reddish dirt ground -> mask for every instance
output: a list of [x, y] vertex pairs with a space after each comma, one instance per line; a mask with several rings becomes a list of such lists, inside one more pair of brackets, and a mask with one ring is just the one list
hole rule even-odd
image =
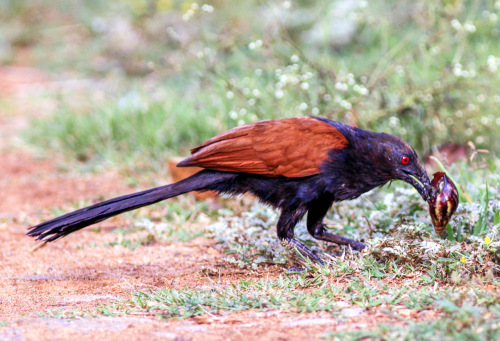
[[[184, 340], [239, 340], [243, 339], [294, 340], [319, 339], [330, 331], [374, 327], [375, 323], [399, 321], [400, 317], [371, 310], [353, 318], [335, 319], [328, 312], [300, 314], [280, 311], [251, 311], [227, 313], [220, 316], [207, 315], [185, 320], [162, 320], [153, 316], [138, 316], [67, 319], [50, 318], [43, 314], [54, 308], [69, 309], [95, 307], [98, 303], [130, 298], [136, 291], [151, 288], [176, 288], [227, 285], [242, 278], [274, 278], [283, 273], [281, 268], [272, 266], [258, 271], [243, 270], [223, 263], [221, 253], [214, 248], [214, 241], [201, 238], [185, 243], [157, 243], [132, 250], [119, 246], [115, 247], [105, 246], [105, 242], [116, 240], [116, 235], [111, 232], [114, 227], [122, 226], [127, 218], [119, 217], [100, 224], [100, 232], [85, 230], [35, 250], [37, 243], [25, 235], [27, 227], [52, 216], [54, 207], [69, 210], [71, 203], [80, 200], [97, 201], [134, 190], [125, 186], [117, 173], [109, 172], [93, 175], [61, 170], [57, 157], [42, 159], [18, 145], [17, 136], [20, 130], [28, 125], [31, 117], [41, 115], [37, 103], [31, 103], [25, 95], [19, 96], [20, 88], [24, 94], [30, 83], [37, 85], [48, 78], [33, 70], [25, 69], [8, 69], [8, 78], [0, 67], [0, 99], [9, 97], [9, 112], [0, 110], [0, 192], [2, 196], [0, 203], [0, 332], [1, 340], [122, 340], [126, 339], [149, 340], [163, 339]], [[200, 271], [204, 266], [220, 270], [220, 277], [209, 277]], [[96, 240], [95, 247], [88, 246]]]

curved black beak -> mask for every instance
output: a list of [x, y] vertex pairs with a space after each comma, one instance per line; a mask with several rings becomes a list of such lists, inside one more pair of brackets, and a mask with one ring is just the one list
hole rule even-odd
[[402, 171], [404, 175], [400, 179], [412, 185], [420, 194], [424, 201], [428, 201], [432, 196], [432, 188], [430, 184], [430, 180], [426, 172], [421, 167], [415, 172], [407, 170]]

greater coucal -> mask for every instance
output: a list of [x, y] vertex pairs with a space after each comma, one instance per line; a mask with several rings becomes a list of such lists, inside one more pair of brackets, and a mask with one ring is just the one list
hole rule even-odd
[[192, 155], [179, 163], [179, 167], [197, 166], [205, 169], [187, 178], [175, 183], [115, 198], [80, 209], [32, 227], [27, 234], [47, 242], [52, 241], [83, 228], [124, 212], [155, 203], [191, 191], [213, 191], [234, 195], [250, 192], [263, 202], [281, 210], [277, 228], [278, 237], [292, 244], [305, 256], [316, 262], [323, 262], [304, 245], [294, 238], [294, 228], [307, 212], [307, 230], [314, 238], [342, 245], [349, 245], [355, 250], [363, 249], [365, 244], [326, 231], [322, 221], [332, 203], [355, 198], [372, 189], [393, 180], [402, 180], [414, 186], [425, 201], [431, 194], [430, 182], [413, 148], [403, 140], [392, 135], [368, 131], [319, 117], [300, 117], [256, 122], [234, 128], [212, 138], [191, 150]]

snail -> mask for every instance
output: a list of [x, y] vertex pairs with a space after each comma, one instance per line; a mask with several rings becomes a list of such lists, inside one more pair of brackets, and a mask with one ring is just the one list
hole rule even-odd
[[433, 190], [433, 193], [428, 201], [429, 207], [429, 211], [433, 225], [434, 225], [435, 233], [441, 237], [445, 237], [447, 232], [445, 227], [456, 210], [459, 203], [459, 198], [457, 188], [449, 177], [443, 172], [438, 172], [433, 175], [433, 179], [431, 182], [431, 186]]

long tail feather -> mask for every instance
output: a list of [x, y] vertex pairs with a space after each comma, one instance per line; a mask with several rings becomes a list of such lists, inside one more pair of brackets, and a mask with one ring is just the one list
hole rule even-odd
[[121, 213], [156, 203], [163, 200], [185, 193], [196, 190], [203, 190], [210, 186], [226, 180], [235, 177], [235, 173], [228, 173], [204, 170], [190, 177], [175, 183], [115, 198], [86, 207], [45, 222], [30, 228], [27, 234], [45, 242], [50, 242], [93, 224], [97, 223]]

